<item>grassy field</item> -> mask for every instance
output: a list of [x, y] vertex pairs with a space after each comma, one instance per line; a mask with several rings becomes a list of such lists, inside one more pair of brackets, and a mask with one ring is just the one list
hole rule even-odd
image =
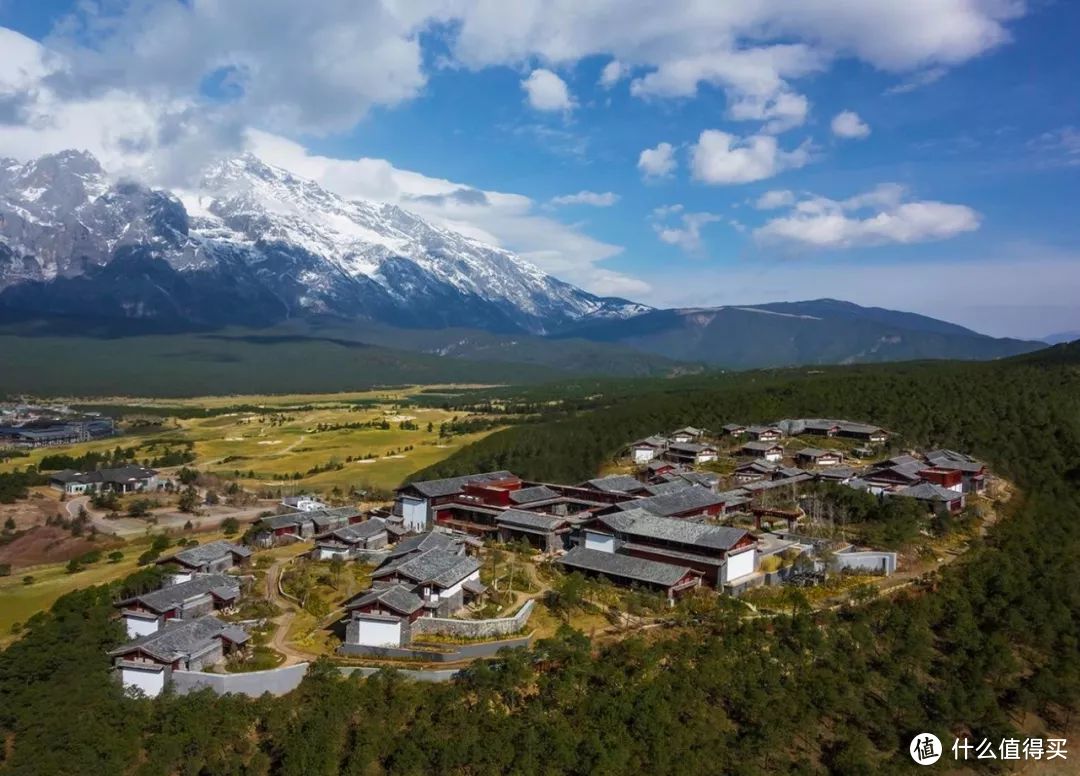
[[[206, 397], [165, 403], [152, 399], [118, 398], [97, 404], [125, 411], [127, 419], [139, 415], [139, 408], [200, 407], [216, 409], [220, 414], [196, 418], [161, 417], [158, 425], [133, 427], [123, 436], [68, 446], [42, 449], [0, 464], [0, 472], [38, 464], [45, 455], [59, 454], [80, 455], [93, 451], [106, 452], [118, 446], [135, 447], [138, 460], [151, 459], [161, 451], [154, 443], [183, 440], [194, 443], [195, 460], [189, 465], [238, 481], [247, 488], [281, 488], [287, 492], [302, 490], [324, 492], [349, 488], [388, 490], [400, 484], [408, 475], [440, 461], [492, 431], [442, 438], [438, 435], [440, 424], [451, 421], [456, 415], [438, 408], [410, 407], [405, 397], [416, 388], [403, 388], [399, 390], [307, 395]], [[389, 428], [366, 426], [373, 422]]]
[[[67, 563], [52, 563], [20, 569], [10, 577], [0, 577], [0, 648], [16, 639], [11, 628], [16, 623], [23, 623], [35, 613], [49, 609], [60, 596], [78, 589], [107, 583], [124, 578], [138, 569], [137, 558], [150, 547], [151, 539], [147, 537], [140, 537], [126, 543], [121, 549], [125, 557], [117, 563], [110, 563], [104, 559], [73, 574], [67, 573]], [[220, 532], [209, 532], [196, 535], [201, 545], [225, 537]], [[22, 580], [29, 575], [34, 578], [29, 585]], [[177, 550], [171, 549], [162, 554], [167, 555]]]

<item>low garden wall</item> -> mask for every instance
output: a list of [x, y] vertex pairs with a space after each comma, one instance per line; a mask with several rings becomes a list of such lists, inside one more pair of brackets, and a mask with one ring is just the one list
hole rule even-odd
[[442, 635], [459, 638], [477, 639], [510, 636], [524, 630], [535, 606], [535, 600], [529, 600], [511, 617], [494, 619], [476, 620], [421, 617], [410, 625], [411, 637], [415, 640], [424, 635]]
[[299, 686], [308, 668], [307, 662], [296, 665], [261, 671], [241, 673], [213, 673], [173, 670], [171, 676], [172, 685], [178, 694], [185, 694], [208, 688], [220, 695], [234, 693], [254, 697], [258, 697], [268, 692], [274, 695], [284, 695]]

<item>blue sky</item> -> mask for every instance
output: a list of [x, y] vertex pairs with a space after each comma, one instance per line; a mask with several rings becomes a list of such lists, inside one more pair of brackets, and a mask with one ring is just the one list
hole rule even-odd
[[142, 176], [163, 186], [182, 186], [211, 159], [248, 150], [346, 195], [397, 202], [430, 218], [518, 251], [552, 273], [590, 289], [665, 306], [739, 304], [829, 296], [927, 313], [998, 335], [1038, 336], [1080, 328], [1080, 229], [1073, 214], [1080, 185], [1079, 3], [1008, 0], [881, 0], [877, 2], [757, 0], [752, 3], [526, 0], [511, 4], [425, 0], [405, 4], [310, 0], [301, 15], [287, 0], [74, 3], [0, 0], [0, 155], [26, 158], [63, 147], [87, 147], [117, 174]]

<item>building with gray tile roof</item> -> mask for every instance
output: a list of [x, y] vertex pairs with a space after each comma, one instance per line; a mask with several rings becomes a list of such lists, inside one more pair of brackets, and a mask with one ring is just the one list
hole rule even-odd
[[423, 599], [414, 593], [410, 588], [403, 585], [394, 585], [389, 587], [369, 589], [344, 604], [347, 611], [360, 610], [372, 611], [384, 607], [399, 615], [410, 616], [423, 608]]
[[553, 531], [569, 524], [567, 518], [558, 516], [515, 509], [505, 511], [496, 517], [496, 523], [501, 526], [509, 526], [540, 531]]
[[624, 511], [635, 509], [643, 509], [659, 516], [670, 517], [674, 516], [685, 517], [710, 514], [721, 514], [724, 510], [725, 500], [709, 490], [698, 486], [692, 486], [677, 491], [619, 503], [615, 506], [617, 510]]
[[244, 562], [252, 555], [251, 550], [246, 547], [224, 540], [219, 540], [202, 545], [187, 548], [170, 557], [157, 560], [158, 564], [174, 563], [190, 570], [204, 573], [222, 571]]
[[513, 473], [505, 470], [473, 474], [456, 477], [414, 482], [405, 485], [398, 489], [398, 492], [412, 490], [427, 498], [434, 498], [453, 495], [460, 492], [466, 484], [475, 483], [492, 482], [517, 478]]
[[205, 574], [195, 576], [188, 581], [163, 587], [157, 590], [127, 598], [117, 602], [118, 607], [138, 607], [157, 614], [163, 614], [181, 609], [194, 600], [208, 596], [212, 597], [222, 605], [227, 605], [237, 600], [240, 595], [240, 584], [237, 578], [222, 574]]
[[462, 542], [450, 534], [433, 531], [402, 539], [389, 552], [389, 558], [396, 559], [414, 553], [423, 552], [433, 549], [460, 549]]
[[744, 529], [656, 516], [644, 510], [633, 510], [599, 517], [596, 522], [621, 536], [700, 549], [726, 551], [754, 537]]
[[668, 480], [644, 486], [643, 491], [645, 495], [650, 496], [660, 495], [674, 492], [696, 486], [687, 480], [679, 479]]
[[135, 656], [164, 665], [179, 665], [181, 669], [196, 670], [220, 662], [224, 652], [222, 640], [233, 646], [244, 645], [251, 637], [241, 628], [225, 623], [210, 614], [196, 619], [184, 621], [171, 621], [158, 631], [135, 639], [107, 653], [113, 658], [130, 660]]
[[700, 585], [700, 574], [687, 566], [680, 566], [624, 555], [576, 547], [556, 562], [569, 571], [578, 571], [594, 575], [600, 575], [620, 584], [638, 584], [661, 589], [671, 595], [678, 589], [689, 589]]
[[542, 484], [523, 488], [510, 492], [509, 497], [512, 502], [516, 504], [530, 504], [535, 502], [550, 501], [560, 498], [560, 494], [546, 485]]
[[426, 551], [410, 555], [390, 562], [377, 569], [372, 575], [373, 580], [388, 578], [406, 579], [417, 585], [429, 585], [445, 589], [464, 581], [466, 577], [480, 569], [480, 563], [475, 558], [441, 549], [431, 549]]
[[608, 476], [589, 480], [580, 486], [608, 493], [633, 493], [642, 489], [642, 483], [632, 476], [626, 475], [610, 475]]

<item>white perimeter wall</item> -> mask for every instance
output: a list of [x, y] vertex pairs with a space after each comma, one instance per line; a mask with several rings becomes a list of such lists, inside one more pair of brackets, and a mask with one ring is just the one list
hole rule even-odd
[[401, 508], [404, 524], [406, 528], [416, 532], [422, 532], [427, 530], [427, 501], [423, 500], [406, 497], [400, 499]]
[[392, 622], [384, 620], [366, 619], [358, 615], [355, 620], [356, 630], [356, 641], [348, 642], [366, 646], [386, 647], [384, 646], [397, 647], [401, 646], [401, 622], [396, 620]]
[[755, 560], [756, 552], [753, 548], [727, 557], [725, 581], [729, 582], [743, 576], [753, 573], [755, 566]]
[[145, 671], [126, 667], [120, 669], [122, 682], [125, 689], [138, 689], [148, 697], [155, 697], [161, 693], [164, 687], [166, 671], [162, 670], [154, 671]]

